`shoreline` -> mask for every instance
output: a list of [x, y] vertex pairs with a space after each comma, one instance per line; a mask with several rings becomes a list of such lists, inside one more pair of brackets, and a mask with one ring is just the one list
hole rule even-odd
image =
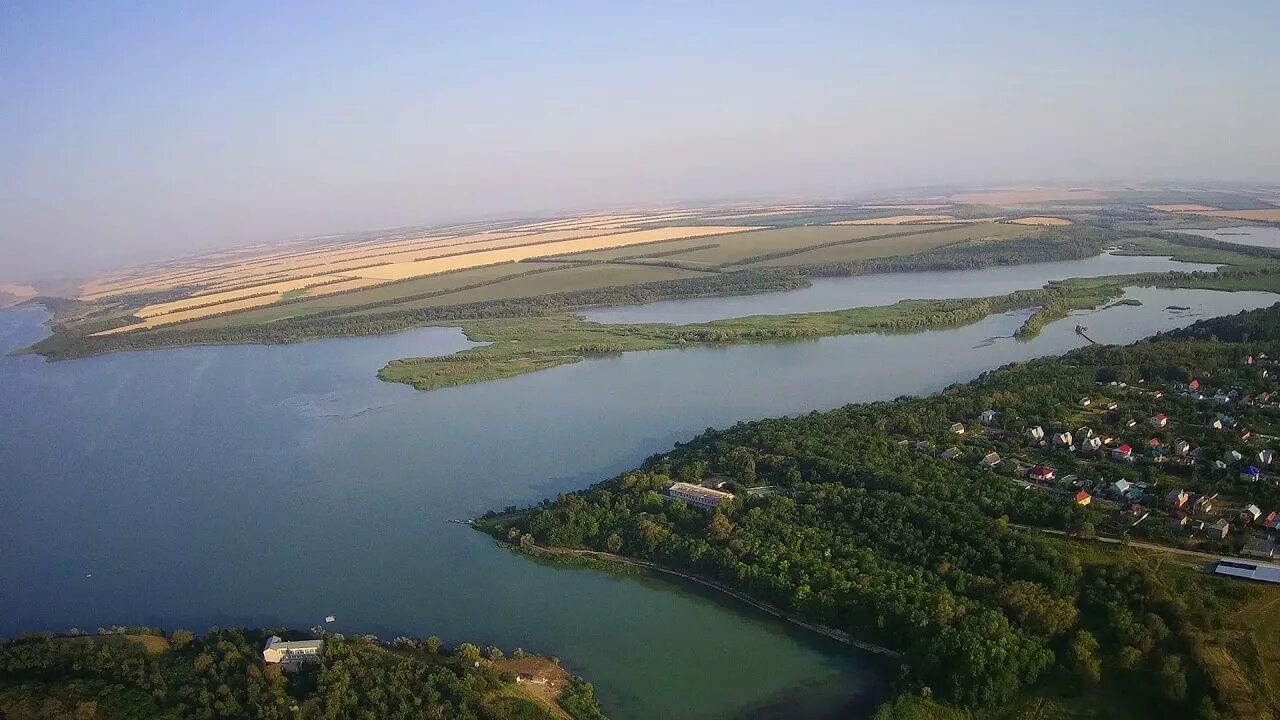
[[[525, 547], [503, 542], [499, 544], [520, 552], [540, 557], [555, 558], [577, 557], [593, 559], [643, 569], [677, 577], [720, 592], [766, 613], [827, 638], [867, 652], [895, 659], [902, 657], [901, 653], [886, 647], [852, 638], [848, 633], [831, 627], [806, 621], [717, 581], [690, 573], [670, 568], [651, 562], [605, 552], [584, 549], [558, 548], [537, 545]], [[472, 527], [485, 530], [473, 521]]]

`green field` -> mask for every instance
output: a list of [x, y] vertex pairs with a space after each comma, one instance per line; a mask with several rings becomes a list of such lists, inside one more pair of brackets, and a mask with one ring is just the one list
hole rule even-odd
[[[947, 226], [942, 230], [899, 237], [866, 240], [859, 242], [831, 246], [751, 264], [750, 267], [775, 267], [848, 262], [852, 261], [914, 254], [957, 243], [990, 240], [1004, 240], [1030, 236], [1043, 231], [1043, 227], [1028, 226], [999, 223], [982, 223], [957, 226]], [[932, 229], [939, 226], [925, 226]]]
[[[517, 264], [526, 274], [521, 274], [480, 287], [453, 292], [424, 299], [386, 305], [358, 313], [380, 312], [482, 302], [512, 298], [531, 297], [552, 293], [587, 290], [698, 277], [705, 273], [668, 267], [610, 264], [575, 265], [539, 262]], [[528, 273], [529, 270], [549, 270], [545, 272]]]

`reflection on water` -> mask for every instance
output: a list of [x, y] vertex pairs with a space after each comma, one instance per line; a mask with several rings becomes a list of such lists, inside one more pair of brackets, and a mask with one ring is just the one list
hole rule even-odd
[[1275, 248], [1280, 248], [1280, 227], [1274, 226], [1240, 226], [1209, 230], [1179, 230], [1183, 232], [1226, 242], [1248, 245]]

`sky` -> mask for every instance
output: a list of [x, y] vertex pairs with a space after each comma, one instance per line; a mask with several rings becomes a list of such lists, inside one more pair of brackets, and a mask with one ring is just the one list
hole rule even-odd
[[846, 198], [885, 188], [1121, 179], [1280, 182], [1280, 71], [1274, 46], [1280, 31], [1280, 1], [980, 2], [529, 2], [123, 1], [0, 0], [0, 281], [89, 273], [104, 266], [171, 256], [187, 251], [375, 228], [630, 205], [749, 198]]

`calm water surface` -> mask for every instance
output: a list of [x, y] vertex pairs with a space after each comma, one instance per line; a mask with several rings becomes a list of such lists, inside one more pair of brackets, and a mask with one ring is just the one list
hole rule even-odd
[[[1073, 325], [1083, 321], [1100, 342], [1125, 342], [1209, 316], [1272, 304], [1275, 294], [1143, 289], [1130, 293], [1145, 304], [1075, 314], [1025, 344], [1009, 338], [1027, 313], [1003, 314], [965, 327], [919, 334], [850, 336], [800, 343], [637, 353], [580, 363], [510, 380], [427, 393], [376, 381], [375, 372], [389, 358], [452, 352], [470, 345], [455, 329], [420, 329], [394, 335], [277, 346], [231, 346], [123, 354], [52, 364], [33, 357], [0, 357], [0, 633], [123, 623], [201, 629], [216, 624], [312, 626], [327, 614], [337, 615], [336, 629], [392, 635], [406, 633], [540, 650], [593, 680], [610, 715], [621, 720], [861, 717], [879, 696], [881, 671], [868, 657], [700, 590], [661, 578], [629, 577], [535, 563], [498, 548], [485, 535], [445, 521], [570, 491], [620, 472], [710, 426], [936, 390], [1005, 363], [1078, 347]], [[0, 351], [22, 347], [43, 335], [41, 310], [0, 312]]]
[[718, 297], [655, 302], [643, 305], [596, 309], [581, 313], [588, 320], [603, 323], [659, 323], [686, 324], [766, 314], [788, 314], [829, 311], [858, 307], [890, 305], [906, 299], [940, 299], [995, 296], [1020, 290], [1041, 288], [1049, 281], [1071, 278], [1150, 272], [1214, 270], [1214, 265], [1176, 262], [1166, 257], [1101, 255], [1081, 260], [1047, 262], [973, 270], [871, 275], [815, 279], [811, 286], [800, 290], [732, 297]]
[[1179, 231], [1227, 242], [1273, 248], [1280, 248], [1280, 227], [1274, 226], [1239, 226], [1208, 230], [1187, 230]]

